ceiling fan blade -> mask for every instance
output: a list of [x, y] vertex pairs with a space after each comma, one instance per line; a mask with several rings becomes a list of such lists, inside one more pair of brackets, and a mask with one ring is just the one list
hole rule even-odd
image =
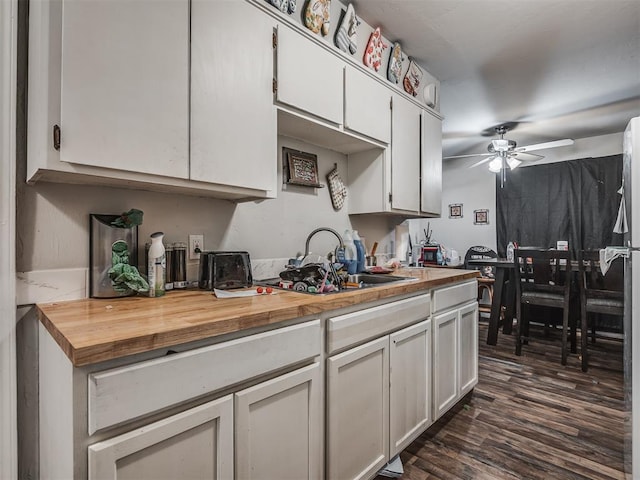
[[533, 159], [522, 158], [519, 156], [524, 155], [528, 155], [532, 157], [537, 157], [533, 160], [541, 159], [545, 157], [542, 155], [532, 153], [528, 152], [519, 152], [515, 151], [517, 152], [511, 152], [510, 151], [509, 156], [516, 157], [520, 160], [527, 161]]
[[573, 145], [575, 140], [569, 139], [564, 139], [525, 146], [515, 148], [514, 151], [519, 152], [526, 152], [545, 149]]
[[491, 161], [496, 158], [498, 157], [494, 155], [487, 158], [485, 158], [469, 166], [469, 168], [473, 168], [483, 164]]
[[461, 155], [449, 156], [443, 157], [443, 159], [447, 159], [464, 158], [474, 157], [483, 156], [491, 156], [495, 154], [489, 153], [480, 153], [478, 154], [471, 154]]

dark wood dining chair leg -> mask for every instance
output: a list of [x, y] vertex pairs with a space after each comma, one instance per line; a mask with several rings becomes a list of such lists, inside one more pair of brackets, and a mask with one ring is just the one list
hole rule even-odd
[[570, 335], [571, 349], [571, 353], [576, 354], [577, 352], [577, 326], [578, 320], [572, 316], [572, 318], [570, 318]]
[[567, 297], [564, 302], [563, 315], [562, 338], [562, 345], [561, 364], [566, 366], [567, 362], [567, 339], [569, 327], [569, 301]]
[[503, 333], [508, 335], [512, 334], [514, 314], [515, 302], [515, 290], [513, 278], [509, 278], [508, 273], [505, 277], [505, 308], [503, 324]]
[[589, 338], [588, 321], [588, 313], [583, 308], [581, 311], [581, 357], [582, 357], [581, 361], [582, 371], [585, 372], [588, 370], [588, 342]]
[[487, 334], [487, 345], [497, 345], [497, 340], [499, 328], [502, 299], [502, 292], [504, 284], [504, 269], [498, 268], [495, 274], [494, 290], [491, 308], [488, 333]]
[[516, 346], [515, 347], [515, 354], [519, 356], [522, 354], [522, 340], [521, 335], [522, 323], [522, 306], [518, 301], [516, 304], [516, 314], [515, 335], [516, 337], [515, 342]]

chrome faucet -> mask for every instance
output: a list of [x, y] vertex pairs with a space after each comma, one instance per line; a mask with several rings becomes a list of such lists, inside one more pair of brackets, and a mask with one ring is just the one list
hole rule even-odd
[[344, 250], [344, 243], [342, 238], [339, 233], [332, 229], [327, 227], [321, 227], [312, 231], [308, 236], [306, 240], [304, 256], [305, 259], [309, 254], [309, 250], [310, 242], [313, 236], [317, 233], [322, 231], [326, 231], [332, 233], [338, 238], [339, 242], [339, 247]]
[[[310, 242], [313, 236], [317, 233], [322, 231], [326, 231], [333, 234], [337, 237], [339, 241], [339, 246], [335, 249], [337, 250], [338, 248], [344, 251], [344, 243], [342, 237], [334, 230], [330, 228], [326, 227], [321, 227], [312, 231], [308, 236], [306, 240], [305, 249], [303, 260], [310, 254], [309, 250]], [[331, 273], [334, 279], [335, 285], [338, 290], [342, 290], [342, 281], [340, 277], [335, 270], [334, 263], [337, 259], [337, 254], [330, 252], [328, 256], [328, 260], [330, 268]]]

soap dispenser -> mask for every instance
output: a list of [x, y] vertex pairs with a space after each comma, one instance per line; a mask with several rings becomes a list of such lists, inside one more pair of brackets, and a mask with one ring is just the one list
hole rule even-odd
[[345, 230], [343, 237], [344, 248], [345, 266], [347, 268], [347, 272], [351, 275], [357, 273], [357, 258], [357, 250], [352, 234], [350, 230]]
[[357, 258], [357, 265], [356, 269], [359, 273], [365, 271], [365, 260], [366, 254], [364, 246], [362, 241], [357, 231], [358, 230], [353, 230], [353, 241], [355, 245]]

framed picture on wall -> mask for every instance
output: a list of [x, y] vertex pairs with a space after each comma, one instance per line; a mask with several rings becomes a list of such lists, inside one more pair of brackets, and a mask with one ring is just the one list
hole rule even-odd
[[474, 224], [479, 225], [485, 225], [489, 224], [488, 213], [489, 215], [489, 213], [488, 209], [481, 209], [479, 210], [475, 210], [474, 213]]
[[458, 219], [463, 217], [462, 213], [462, 209], [463, 205], [461, 204], [450, 204], [449, 207], [449, 218], [454, 219]]
[[319, 183], [318, 174], [318, 167], [317, 156], [313, 154], [294, 150], [284, 147], [283, 154], [286, 160], [283, 164], [285, 172], [284, 178], [286, 183], [291, 184], [319, 188], [324, 186]]

